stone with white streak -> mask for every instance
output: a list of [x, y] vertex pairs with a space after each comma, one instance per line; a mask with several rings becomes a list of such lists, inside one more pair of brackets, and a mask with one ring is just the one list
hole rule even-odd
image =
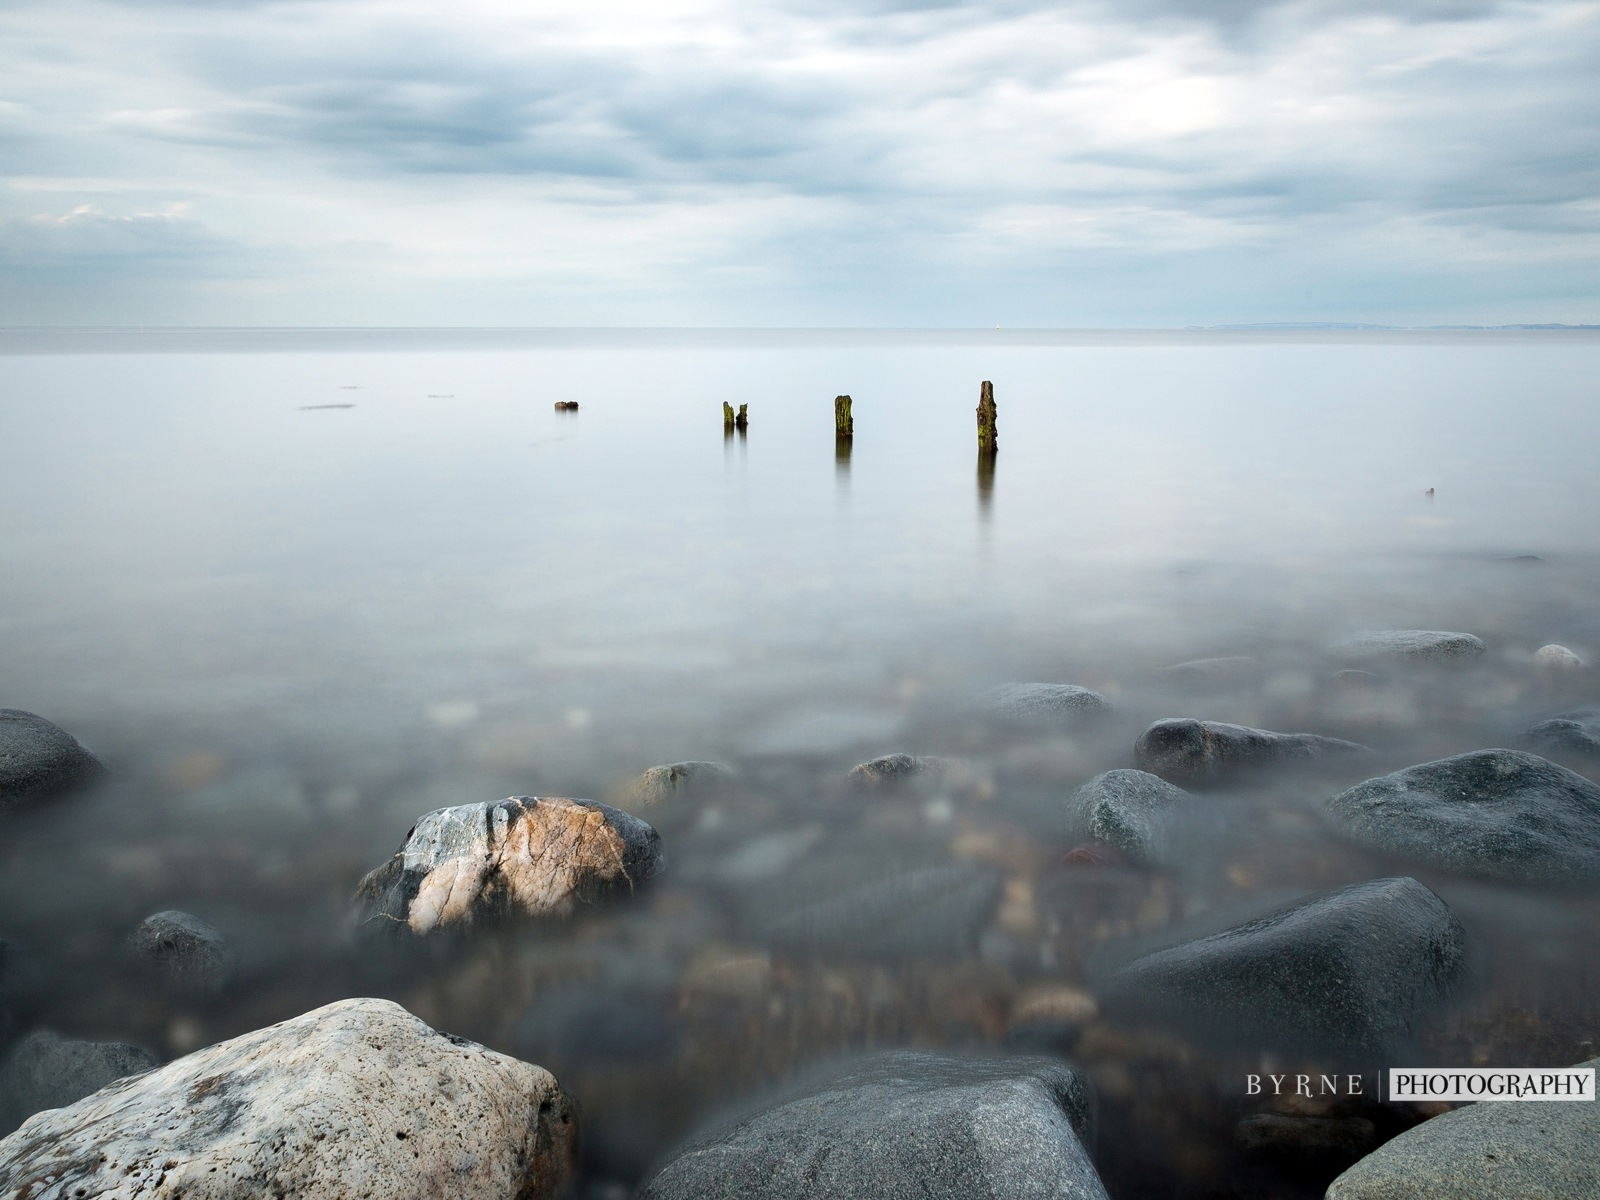
[[172, 1200], [235, 1200], [249, 1196], [289, 1196], [304, 1200], [359, 1196], [372, 1200], [473, 1197], [483, 1200], [540, 1200], [557, 1194], [569, 1178], [575, 1153], [577, 1120], [571, 1103], [548, 1071], [432, 1029], [391, 1001], [352, 998], [212, 1046], [142, 1075], [119, 1081], [69, 1106], [38, 1113], [0, 1144], [0, 1197], [34, 1200], [75, 1200], [84, 1196]]
[[430, 812], [418, 821], [393, 859], [368, 874], [358, 887], [357, 901], [365, 907], [365, 924], [388, 923], [416, 934], [519, 917], [568, 916], [581, 903], [597, 902], [616, 892], [628, 892], [655, 874], [663, 863], [659, 834], [643, 820], [598, 802], [565, 798], [514, 797], [499, 801], [456, 806]]

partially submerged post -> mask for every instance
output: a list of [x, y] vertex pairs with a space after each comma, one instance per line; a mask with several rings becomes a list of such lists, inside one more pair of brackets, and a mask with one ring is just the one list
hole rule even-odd
[[556, 412], [577, 412], [579, 408], [579, 403], [575, 401], [558, 401], [553, 405]]
[[748, 422], [747, 409], [747, 404], [741, 404], [738, 409], [737, 415], [735, 419], [735, 426], [742, 435], [747, 429]]
[[836, 430], [836, 438], [843, 440], [853, 438], [852, 398], [848, 395], [838, 395], [834, 400]]
[[981, 386], [980, 401], [977, 409], [978, 443], [980, 457], [994, 455], [997, 450], [997, 408], [994, 398], [992, 381], [984, 381]]
[[733, 408], [728, 402], [724, 401], [722, 406], [723, 410], [724, 426], [724, 430], [725, 436], [731, 437], [733, 433], [735, 424], [735, 416]]

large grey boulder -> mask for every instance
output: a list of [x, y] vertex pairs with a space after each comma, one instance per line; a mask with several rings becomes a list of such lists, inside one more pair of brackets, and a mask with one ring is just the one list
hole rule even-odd
[[1359, 633], [1330, 647], [1332, 655], [1344, 661], [1361, 663], [1386, 662], [1409, 664], [1455, 665], [1467, 663], [1477, 659], [1485, 652], [1485, 644], [1474, 635], [1456, 632], [1421, 630], [1385, 630]]
[[1070, 730], [1091, 722], [1111, 711], [1111, 704], [1099, 693], [1077, 685], [1036, 682], [1019, 682], [1000, 685], [982, 694], [978, 699], [979, 708], [993, 718], [1006, 723], [1040, 728]]
[[70, 790], [92, 780], [104, 771], [99, 761], [67, 732], [36, 714], [14, 709], [0, 709], [0, 811], [17, 803], [50, 797]]
[[1172, 818], [1184, 808], [1191, 798], [1187, 792], [1148, 772], [1131, 769], [1115, 769], [1098, 775], [1077, 789], [1067, 806], [1087, 836], [1116, 847], [1134, 859], [1140, 860], [1159, 855], [1166, 827]]
[[393, 858], [363, 878], [356, 894], [368, 924], [388, 924], [415, 934], [518, 917], [565, 916], [578, 906], [635, 888], [657, 873], [663, 862], [660, 837], [650, 825], [632, 815], [594, 801], [559, 798], [515, 797], [495, 802], [464, 805], [429, 812], [417, 822]]
[[1327, 809], [1352, 837], [1376, 849], [1452, 870], [1503, 881], [1565, 884], [1600, 881], [1600, 785], [1534, 754], [1491, 748], [1412, 767], [1365, 781], [1330, 798]]
[[1368, 748], [1356, 743], [1309, 733], [1279, 733], [1232, 724], [1184, 718], [1166, 718], [1149, 725], [1134, 746], [1136, 766], [1175, 783], [1214, 783], [1240, 771], [1341, 758], [1366, 752]]
[[[1391, 1140], [1350, 1167], [1328, 1187], [1328, 1200], [1600, 1200], [1600, 1102], [1480, 1102], [1436, 1116]], [[1600, 1069], [1599, 1058], [1578, 1065]]]
[[173, 988], [186, 992], [211, 993], [225, 986], [237, 968], [236, 956], [226, 939], [218, 930], [194, 915], [176, 910], [166, 910], [147, 917], [128, 937], [126, 947], [133, 959]]
[[1228, 930], [1137, 958], [1111, 976], [1104, 990], [1105, 1007], [1258, 1046], [1308, 1048], [1364, 1057], [1407, 1047], [1422, 1021], [1446, 999], [1465, 976], [1465, 934], [1460, 922], [1440, 898], [1414, 879], [1404, 877], [1368, 881], [1325, 894]]
[[166, 1200], [237, 1200], [244, 1196], [282, 1196], [313, 1200], [360, 1196], [375, 1200], [476, 1197], [486, 1200], [543, 1200], [564, 1187], [574, 1155], [576, 1120], [571, 1104], [549, 1072], [432, 1029], [391, 1001], [358, 999], [341, 1001], [285, 1022], [213, 1045], [148, 1073], [119, 1081], [65, 1108], [38, 1113], [0, 1144], [0, 1196], [55, 1200], [100, 1196]]
[[1037, 1056], [978, 1061], [902, 1050], [870, 1058], [772, 1100], [740, 1118], [700, 1136], [674, 1153], [640, 1192], [641, 1200], [990, 1200], [1104, 1200], [1106, 1194], [1082, 1143], [1092, 1140], [1093, 1096], [1085, 1077], [1059, 1060]]
[[1600, 707], [1587, 707], [1563, 713], [1530, 727], [1525, 736], [1527, 744], [1533, 749], [1545, 753], [1593, 756], [1600, 757]]
[[36, 1030], [17, 1041], [0, 1065], [0, 1135], [12, 1132], [26, 1119], [39, 1111], [63, 1107], [101, 1089], [112, 1081], [149, 1070], [157, 1065], [157, 1059], [144, 1049], [127, 1044], [66, 1039], [49, 1030]]

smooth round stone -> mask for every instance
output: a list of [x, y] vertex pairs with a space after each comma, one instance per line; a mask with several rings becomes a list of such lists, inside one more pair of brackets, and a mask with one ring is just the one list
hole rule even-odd
[[1492, 748], [1423, 764], [1362, 782], [1329, 799], [1328, 810], [1351, 837], [1377, 850], [1450, 870], [1507, 882], [1555, 884], [1600, 883], [1600, 785], [1532, 753]]
[[1485, 644], [1474, 635], [1456, 632], [1419, 630], [1366, 631], [1336, 644], [1330, 650], [1338, 658], [1353, 662], [1387, 661], [1416, 664], [1458, 664], [1473, 661], [1486, 652]]
[[1156, 852], [1168, 819], [1187, 804], [1191, 798], [1188, 793], [1155, 775], [1137, 769], [1116, 769], [1100, 774], [1077, 789], [1068, 803], [1069, 811], [1074, 813], [1088, 837], [1121, 849], [1133, 859], [1145, 858]]
[[1570, 711], [1535, 725], [1525, 735], [1528, 745], [1534, 749], [1546, 752], [1593, 756], [1600, 756], [1600, 708], [1584, 708]]
[[1542, 647], [1534, 653], [1533, 660], [1537, 669], [1549, 674], [1569, 674], [1583, 671], [1585, 665], [1580, 657], [1570, 649], [1557, 644], [1550, 644]]
[[993, 716], [1009, 722], [1042, 727], [1074, 728], [1109, 713], [1112, 705], [1101, 694], [1078, 685], [1037, 682], [1017, 682], [1000, 685], [982, 694], [978, 699], [979, 707]]
[[1139, 768], [1174, 782], [1211, 783], [1241, 771], [1293, 764], [1300, 764], [1367, 752], [1365, 745], [1309, 733], [1280, 733], [1227, 723], [1170, 717], [1151, 724], [1134, 746], [1134, 758]]
[[13, 709], [0, 709], [0, 809], [19, 802], [43, 798], [63, 793], [90, 781], [104, 771], [99, 761], [67, 732], [36, 714]]
[[201, 992], [215, 992], [227, 984], [236, 967], [236, 957], [226, 939], [218, 930], [194, 915], [176, 910], [167, 910], [148, 917], [128, 936], [128, 949], [135, 957], [177, 988]]

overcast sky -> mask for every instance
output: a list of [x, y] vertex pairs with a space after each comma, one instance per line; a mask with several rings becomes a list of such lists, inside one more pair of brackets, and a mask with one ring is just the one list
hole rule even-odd
[[122, 0], [53, 0], [0, 7], [0, 324], [1151, 326], [1318, 319], [1399, 323], [1600, 321], [1600, 0], [1257, 3], [1253, 0], [1092, 3], [799, 0]]

